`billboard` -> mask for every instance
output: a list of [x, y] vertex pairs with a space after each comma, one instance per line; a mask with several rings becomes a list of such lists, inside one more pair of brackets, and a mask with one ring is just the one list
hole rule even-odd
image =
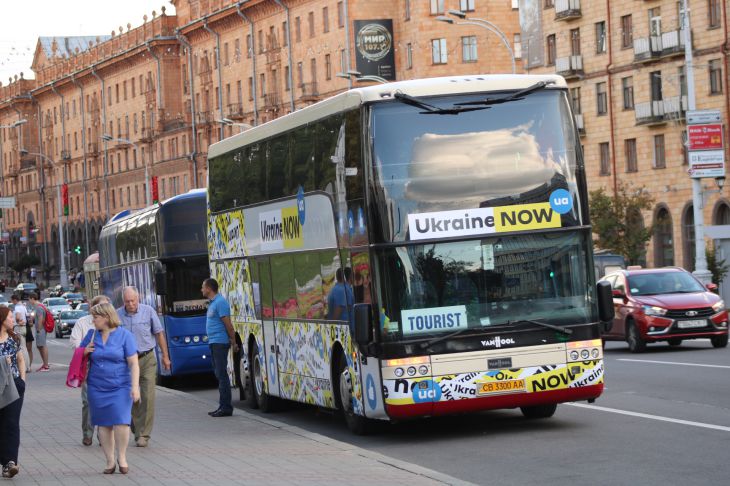
[[363, 75], [372, 75], [381, 77], [389, 81], [395, 80], [395, 61], [392, 19], [377, 19], [375, 20], [354, 20], [356, 69]]

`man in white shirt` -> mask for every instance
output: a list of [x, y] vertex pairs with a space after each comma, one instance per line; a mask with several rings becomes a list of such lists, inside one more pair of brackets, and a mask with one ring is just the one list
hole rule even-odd
[[[21, 349], [25, 349], [25, 353], [26, 373], [30, 371], [33, 355], [32, 347], [33, 337], [32, 326], [27, 325], [28, 312], [26, 307], [16, 294], [11, 296], [11, 301], [13, 305], [13, 316], [15, 321], [16, 333], [22, 336], [25, 346], [21, 342]], [[27, 335], [29, 331], [31, 335]]]
[[[91, 446], [93, 436], [94, 428], [91, 423], [87, 395], [87, 391], [86, 380], [81, 387], [82, 409], [82, 426], [83, 436], [82, 443], [87, 446]], [[93, 319], [93, 315], [89, 314], [80, 318], [75, 324], [70, 337], [70, 343], [73, 349], [78, 347], [89, 331], [94, 328]], [[104, 294], [93, 298], [90, 304], [90, 308], [101, 303], [109, 303], [109, 299]]]

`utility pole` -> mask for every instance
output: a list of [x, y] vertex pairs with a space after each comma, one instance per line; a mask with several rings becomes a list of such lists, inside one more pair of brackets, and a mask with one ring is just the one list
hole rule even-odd
[[[695, 269], [693, 273], [699, 280], [705, 284], [710, 283], [712, 278], [712, 273], [708, 270], [705, 252], [704, 223], [703, 205], [704, 207], [702, 182], [700, 178], [692, 178], [692, 187], [695, 241]], [[682, 9], [684, 13], [682, 25], [684, 32], [685, 54], [685, 65], [687, 90], [688, 110], [690, 112], [696, 110], [695, 90], [693, 66], [693, 59], [691, 31], [690, 13], [687, 0], [682, 0]]]

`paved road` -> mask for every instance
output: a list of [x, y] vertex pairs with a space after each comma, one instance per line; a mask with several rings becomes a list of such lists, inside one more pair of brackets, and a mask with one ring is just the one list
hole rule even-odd
[[[467, 481], [481, 484], [520, 485], [538, 482], [547, 485], [580, 484], [709, 484], [726, 484], [730, 475], [726, 452], [730, 443], [730, 349], [714, 349], [705, 340], [687, 342], [677, 349], [662, 345], [650, 346], [648, 352], [637, 355], [629, 353], [624, 343], [608, 343], [606, 349], [607, 380], [605, 394], [592, 406], [587, 404], [561, 405], [553, 418], [540, 421], [526, 421], [518, 410], [496, 411], [472, 415], [423, 420], [385, 427], [378, 434], [366, 437], [353, 436], [331, 414], [309, 407], [294, 405], [266, 417], [398, 459], [418, 464]], [[182, 391], [213, 400], [218, 395], [213, 382], [201, 379], [182, 387]], [[235, 404], [246, 411], [244, 404]], [[263, 416], [259, 411], [247, 411]]]

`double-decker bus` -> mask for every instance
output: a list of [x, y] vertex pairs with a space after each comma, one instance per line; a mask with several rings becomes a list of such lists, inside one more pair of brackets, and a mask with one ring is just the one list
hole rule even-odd
[[[564, 80], [557, 76], [485, 75], [414, 80], [353, 89], [217, 143], [209, 150], [208, 235], [212, 271], [232, 305], [232, 319], [243, 350], [235, 360], [236, 377], [249, 404], [267, 411], [280, 398], [340, 410], [351, 430], [364, 433], [374, 421], [519, 407], [527, 417], [550, 417], [560, 402], [596, 399], [603, 391], [602, 322], [609, 322], [613, 312], [610, 288], [595, 284], [584, 165]], [[345, 279], [339, 301], [331, 298], [339, 268]]]
[[99, 241], [101, 292], [110, 298], [115, 307], [123, 306], [122, 292], [125, 286], [135, 286], [139, 292], [141, 303], [148, 304], [156, 309], [164, 328], [172, 367], [169, 373], [158, 366], [159, 377], [212, 372], [205, 325], [207, 302], [200, 294], [201, 282], [209, 276], [208, 255], [206, 240], [206, 190], [193, 190], [141, 210], [125, 211], [114, 216], [102, 229]]

